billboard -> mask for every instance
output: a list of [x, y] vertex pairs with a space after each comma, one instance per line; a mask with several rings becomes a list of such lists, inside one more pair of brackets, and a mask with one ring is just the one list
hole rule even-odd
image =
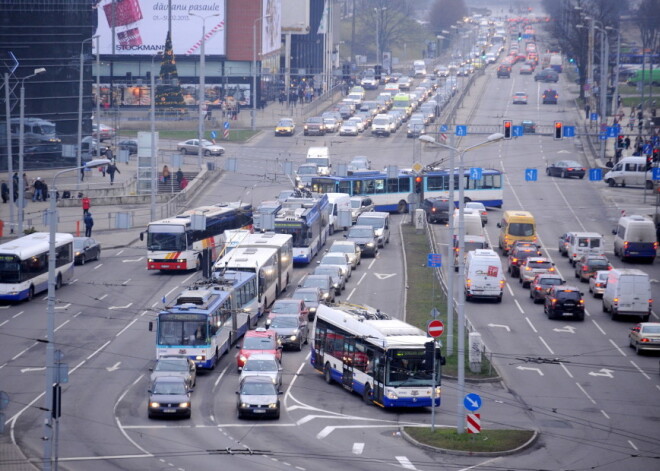
[[[98, 27], [96, 32], [100, 37], [101, 54], [134, 55], [153, 55], [164, 48], [168, 27], [168, 0], [102, 0], [98, 9]], [[202, 17], [206, 17], [205, 24], [205, 54], [210, 55], [226, 55], [226, 0], [172, 0], [171, 4], [172, 36], [174, 55], [199, 55], [201, 43]], [[115, 36], [115, 46], [113, 50], [113, 31]]]
[[310, 0], [282, 0], [282, 4], [283, 16], [281, 30], [282, 28], [282, 34], [288, 33], [293, 34], [308, 34], [310, 31]]
[[281, 0], [262, 0], [262, 10], [263, 14], [261, 39], [262, 37], [261, 54], [266, 55], [281, 48], [281, 21], [282, 17]]

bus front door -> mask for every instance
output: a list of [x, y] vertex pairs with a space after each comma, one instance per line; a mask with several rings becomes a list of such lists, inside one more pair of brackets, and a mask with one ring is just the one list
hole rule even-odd
[[353, 391], [353, 376], [355, 352], [355, 338], [351, 337], [345, 337], [344, 346], [343, 371], [342, 374], [342, 384], [344, 388], [350, 391]]

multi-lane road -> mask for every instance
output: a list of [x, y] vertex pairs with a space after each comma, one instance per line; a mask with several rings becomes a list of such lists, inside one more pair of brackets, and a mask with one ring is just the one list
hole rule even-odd
[[[660, 387], [657, 356], [637, 356], [627, 346], [628, 322], [614, 322], [601, 312], [600, 302], [591, 298], [585, 286], [587, 317], [583, 323], [546, 320], [541, 305], [534, 305], [515, 279], [509, 279], [502, 304], [468, 303], [465, 310], [472, 324], [481, 332], [505, 383], [473, 387], [485, 398], [481, 416], [486, 427], [534, 427], [542, 432], [537, 445], [523, 454], [498, 458], [450, 457], [415, 448], [400, 437], [399, 425], [429, 425], [430, 411], [385, 411], [365, 404], [336, 385], [327, 385], [309, 365], [309, 349], [284, 353], [285, 378], [282, 415], [280, 421], [238, 421], [235, 411], [236, 369], [233, 354], [225, 357], [212, 373], [200, 375], [193, 397], [193, 418], [180, 421], [151, 421], [146, 414], [148, 368], [154, 360], [155, 340], [147, 326], [163, 303], [200, 274], [166, 275], [145, 270], [145, 249], [139, 245], [105, 251], [101, 262], [76, 268], [76, 282], [59, 291], [56, 312], [57, 343], [69, 368], [69, 382], [65, 384], [57, 450], [61, 468], [74, 470], [99, 469], [266, 469], [333, 470], [340, 466], [358, 470], [407, 469], [438, 469], [655, 469], [660, 447], [657, 435]], [[604, 233], [613, 263], [610, 230], [621, 210], [641, 207], [642, 189], [607, 188], [603, 183], [545, 177], [545, 163], [566, 157], [582, 159], [571, 140], [554, 141], [551, 136], [533, 135], [490, 145], [466, 155], [466, 166], [496, 167], [506, 171], [504, 209], [526, 209], [536, 215], [541, 242], [566, 279], [573, 283], [571, 267], [556, 251], [558, 235], [571, 229]], [[438, 160], [436, 150], [422, 149], [419, 142], [406, 138], [403, 128], [390, 138], [328, 136], [277, 138], [268, 133], [229, 153], [238, 159], [237, 173], [227, 173], [209, 186], [197, 203], [246, 199], [256, 204], [289, 187], [280, 165], [286, 159], [301, 164], [310, 145], [329, 145], [334, 161], [348, 162], [354, 155], [367, 155], [375, 168]], [[6, 412], [9, 432], [30, 459], [41, 457], [44, 347], [45, 301], [42, 297], [29, 302], [0, 309], [0, 388], [10, 393], [12, 400]], [[496, 79], [493, 67], [487, 69], [484, 85], [471, 91], [461, 115], [473, 130], [501, 125], [503, 119], [531, 119], [549, 128], [555, 120], [572, 121], [575, 117], [569, 86], [563, 79], [555, 86], [559, 93], [559, 105], [541, 105], [540, 96], [546, 86], [518, 73], [516, 65], [510, 80]], [[403, 246], [397, 229], [377, 258], [363, 260], [340, 299], [372, 305], [398, 317], [403, 312], [405, 293]], [[452, 426], [456, 424], [456, 384], [445, 380], [438, 424]], [[492, 245], [497, 246], [497, 223], [501, 210], [492, 210], [487, 231]], [[458, 145], [463, 148], [483, 140], [485, 135], [468, 134]], [[510, 104], [515, 91], [528, 92], [528, 105]], [[525, 182], [525, 168], [539, 168], [539, 181]], [[447, 244], [446, 228], [433, 226], [440, 244]], [[654, 281], [660, 278], [656, 265], [644, 265]], [[309, 268], [296, 269], [296, 282]], [[660, 300], [656, 282], [652, 294]], [[403, 216], [394, 216], [394, 223], [403, 222]]]

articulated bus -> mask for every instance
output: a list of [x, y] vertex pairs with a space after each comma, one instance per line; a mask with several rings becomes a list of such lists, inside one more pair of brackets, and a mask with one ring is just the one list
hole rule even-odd
[[[198, 368], [213, 369], [222, 355], [230, 351], [231, 346], [244, 335], [247, 330], [255, 326], [262, 312], [258, 302], [256, 276], [250, 273], [226, 271], [220, 279], [214, 282], [198, 284], [182, 292], [172, 304], [158, 314], [156, 329], [156, 340], [157, 358], [166, 355], [183, 355], [193, 360]], [[153, 324], [149, 323], [149, 330], [153, 330]]]
[[293, 263], [308, 264], [318, 252], [319, 253], [328, 238], [329, 232], [330, 207], [327, 195], [321, 195], [316, 197], [308, 198], [289, 197], [283, 204], [282, 208], [275, 217], [274, 232], [281, 234], [288, 234], [292, 236], [293, 248]]
[[[24, 236], [0, 245], [0, 300], [13, 302], [32, 299], [34, 295], [48, 289], [49, 253], [49, 233], [40, 232]], [[55, 236], [56, 265], [55, 284], [57, 290], [62, 285], [70, 282], [73, 277], [74, 267], [73, 235], [58, 232]]]
[[[376, 211], [395, 212], [403, 213], [408, 211], [408, 196], [415, 191], [415, 175], [412, 171], [401, 170], [397, 178], [388, 178], [387, 173], [379, 171], [369, 172], [362, 172], [345, 177], [331, 176], [312, 178], [311, 191], [319, 193], [347, 193], [352, 196], [365, 195], [370, 197], [374, 203]], [[501, 207], [503, 203], [504, 184], [501, 170], [483, 168], [482, 173], [482, 178], [478, 180], [469, 179], [469, 169], [465, 170], [464, 176], [465, 180], [464, 189], [465, 201], [481, 202], [488, 207]], [[450, 177], [449, 169], [431, 171], [421, 174], [424, 198], [435, 197], [448, 197]], [[458, 173], [454, 171], [454, 180], [455, 198], [458, 191]]]
[[[147, 269], [152, 270], [198, 270], [201, 266], [203, 249], [210, 249], [214, 260], [218, 255], [218, 249], [222, 247], [225, 240], [224, 231], [231, 229], [252, 229], [252, 205], [236, 202], [234, 203], [223, 203], [191, 209], [175, 217], [152, 222], [148, 226], [146, 231], [147, 239]], [[144, 232], [140, 234], [140, 240], [144, 239]]]
[[273, 248], [277, 250], [277, 271], [279, 275], [279, 281], [276, 295], [279, 296], [281, 292], [286, 290], [293, 276], [293, 237], [289, 234], [279, 234], [272, 232], [248, 234], [239, 242], [239, 247], [248, 248]]
[[[430, 407], [434, 401], [436, 407], [440, 405], [440, 382], [442, 358], [438, 348], [434, 349], [432, 340], [421, 330], [400, 320], [392, 319], [372, 308], [344, 303], [331, 307], [322, 304], [317, 308], [310, 365], [323, 374], [327, 383], [337, 382], [350, 391], [360, 394], [366, 403], [374, 403], [384, 408], [397, 407]], [[434, 363], [436, 367], [434, 376]]]

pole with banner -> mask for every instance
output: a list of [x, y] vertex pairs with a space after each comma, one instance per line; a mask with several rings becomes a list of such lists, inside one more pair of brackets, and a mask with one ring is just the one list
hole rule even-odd
[[437, 382], [437, 373], [436, 350], [437, 346], [436, 339], [441, 336], [444, 330], [444, 325], [439, 319], [433, 319], [427, 325], [427, 334], [433, 338], [432, 342], [433, 346], [432, 353], [433, 357], [432, 366], [433, 370], [432, 395], [431, 394], [432, 402], [432, 424], [431, 431], [435, 432], [435, 409]]

